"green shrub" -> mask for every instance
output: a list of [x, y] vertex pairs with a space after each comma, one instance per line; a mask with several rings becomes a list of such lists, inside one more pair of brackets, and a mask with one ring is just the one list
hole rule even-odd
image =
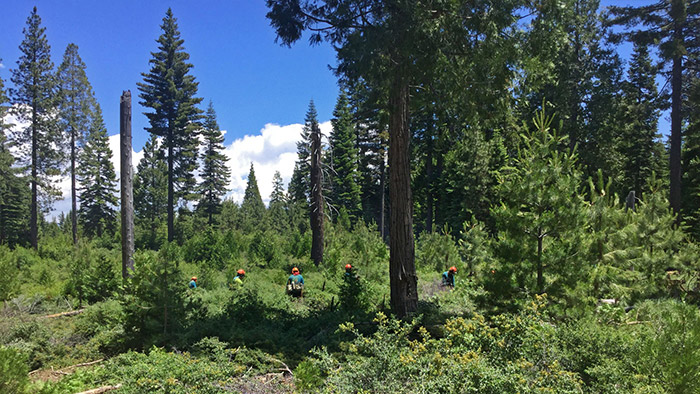
[[19, 270], [16, 264], [12, 260], [12, 253], [7, 246], [0, 245], [0, 301], [8, 300], [12, 298], [16, 295], [19, 288], [19, 284], [18, 280]]
[[463, 266], [457, 246], [452, 236], [448, 232], [442, 233], [435, 232], [433, 233], [421, 233], [416, 244], [416, 265], [417, 269], [433, 270], [441, 272], [445, 271], [452, 266], [456, 266], [459, 271], [463, 271]]
[[651, 326], [642, 340], [639, 347], [635, 353], [638, 357], [641, 372], [650, 377], [653, 382], [658, 382], [666, 392], [675, 394], [696, 393], [700, 383], [700, 312], [697, 307], [672, 300], [662, 303], [648, 302], [640, 306], [640, 315], [649, 319]]
[[0, 346], [0, 393], [7, 394], [18, 394], [25, 393], [28, 383], [28, 372], [27, 357], [20, 352], [14, 349]]

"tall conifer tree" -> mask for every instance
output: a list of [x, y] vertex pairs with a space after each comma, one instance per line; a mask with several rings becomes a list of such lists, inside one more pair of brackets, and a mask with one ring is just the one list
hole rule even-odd
[[700, 16], [700, 7], [696, 1], [688, 0], [658, 0], [651, 4], [624, 7], [612, 6], [610, 10], [614, 17], [611, 22], [623, 26], [628, 30], [622, 36], [643, 45], [652, 45], [658, 47], [662, 61], [670, 75], [671, 85], [671, 125], [669, 158], [670, 164], [670, 188], [669, 201], [674, 213], [679, 214], [681, 206], [681, 186], [682, 174], [681, 149], [682, 143], [684, 67], [684, 62], [688, 60], [688, 54], [697, 51], [700, 46], [700, 42], [697, 38], [700, 34], [700, 25], [697, 21]]
[[310, 148], [310, 182], [309, 186], [310, 202], [310, 225], [312, 233], [312, 239], [311, 258], [317, 267], [323, 261], [324, 243], [324, 213], [325, 203], [323, 195], [323, 185], [322, 156], [321, 133], [319, 124], [317, 118], [317, 112], [314, 104], [311, 100], [306, 116], [304, 130], [309, 134], [311, 143]]
[[29, 189], [25, 178], [18, 175], [18, 170], [12, 166], [15, 160], [9, 148], [9, 142], [6, 136], [12, 125], [4, 123], [9, 110], [7, 97], [5, 93], [3, 81], [0, 77], [0, 244], [16, 245], [26, 239], [26, 232], [28, 224]]
[[287, 229], [288, 225], [288, 215], [286, 209], [286, 202], [283, 181], [280, 172], [277, 170], [273, 176], [273, 188], [270, 197], [270, 201], [268, 210], [269, 212], [269, 216], [272, 227], [278, 231], [283, 231]]
[[343, 206], [347, 211], [348, 215], [353, 223], [362, 216], [362, 211], [359, 186], [357, 181], [358, 171], [358, 155], [356, 145], [357, 138], [354, 129], [347, 97], [343, 91], [338, 99], [334, 113], [334, 117], [331, 122], [333, 127], [330, 137], [330, 144], [332, 159], [331, 190], [331, 203], [339, 209]]
[[193, 65], [187, 62], [190, 55], [185, 52], [179, 30], [171, 9], [168, 9], [162, 25], [163, 34], [157, 39], [158, 51], [152, 53], [153, 58], [149, 61], [151, 68], [148, 73], [143, 73], [144, 82], [137, 84], [140, 91], [141, 105], [154, 110], [146, 113], [150, 123], [149, 132], [163, 138], [168, 168], [167, 219], [169, 241], [174, 240], [174, 209], [181, 198], [193, 199], [196, 183], [193, 172], [196, 168], [198, 143], [196, 134], [201, 111], [196, 107], [203, 99], [196, 97], [198, 84], [189, 72]]
[[15, 140], [20, 150], [21, 163], [28, 166], [31, 189], [30, 218], [30, 241], [33, 248], [38, 248], [38, 225], [40, 208], [47, 208], [56, 196], [60, 196], [60, 191], [55, 187], [51, 177], [60, 174], [60, 168], [63, 157], [60, 147], [62, 141], [56, 122], [57, 99], [55, 77], [53, 70], [53, 64], [50, 58], [50, 47], [46, 37], [45, 28], [41, 26], [41, 20], [35, 6], [27, 20], [27, 26], [23, 29], [24, 39], [20, 45], [21, 56], [17, 63], [18, 67], [12, 70], [12, 82], [16, 88], [10, 90], [14, 111], [19, 121], [28, 125], [15, 134]]
[[619, 142], [623, 161], [623, 183], [622, 188], [617, 190], [624, 196], [632, 189], [640, 196], [645, 190], [648, 179], [653, 171], [657, 141], [657, 127], [660, 114], [658, 95], [655, 79], [657, 71], [651, 60], [647, 46], [635, 43], [628, 75], [628, 79], [623, 85], [623, 133]]
[[81, 223], [86, 235], [91, 236], [101, 236], [106, 231], [112, 232], [116, 230], [116, 213], [117, 199], [116, 174], [111, 160], [112, 152], [109, 146], [108, 138], [100, 106], [96, 104], [94, 110], [94, 114], [83, 150], [79, 158], [78, 175], [81, 187], [80, 204], [79, 214]]
[[700, 240], [700, 112], [697, 110], [700, 105], [700, 76], [697, 76], [689, 81], [688, 92], [688, 102], [687, 106], [688, 116], [688, 123], [685, 133], [685, 141], [683, 147], [683, 167], [685, 170], [683, 176], [683, 218], [691, 235], [697, 240]]
[[134, 178], [134, 199], [135, 221], [143, 235], [138, 237], [143, 246], [152, 249], [157, 249], [160, 245], [160, 229], [167, 217], [167, 194], [168, 190], [167, 179], [167, 167], [162, 150], [156, 136], [152, 134], [143, 149], [143, 156], [137, 166], [136, 174]]
[[245, 225], [256, 227], [261, 225], [264, 219], [265, 213], [265, 207], [260, 194], [253, 163], [251, 161], [251, 165], [248, 177], [247, 185], [245, 191], [244, 198], [241, 205], [241, 211]]
[[[308, 202], [310, 194], [310, 162], [311, 152], [310, 130], [306, 127], [302, 127], [301, 138], [297, 143], [297, 159], [288, 189], [289, 197], [292, 203], [302, 206], [308, 210]], [[313, 99], [309, 105], [313, 106]]]
[[57, 73], [57, 80], [59, 92], [59, 124], [70, 146], [70, 163], [69, 170], [71, 182], [71, 218], [73, 242], [77, 244], [77, 202], [76, 179], [76, 167], [82, 144], [90, 126], [92, 105], [94, 100], [92, 89], [88, 81], [85, 70], [86, 66], [78, 52], [78, 46], [72, 43], [67, 46], [64, 54], [63, 61], [59, 66]]
[[198, 188], [201, 195], [197, 209], [202, 211], [207, 217], [210, 225], [212, 224], [214, 215], [219, 213], [221, 209], [221, 200], [227, 190], [227, 186], [230, 179], [230, 171], [226, 164], [228, 158], [222, 153], [224, 137], [219, 128], [212, 102], [210, 101], [205, 116], [202, 131], [204, 150], [202, 160], [202, 171], [201, 175], [202, 181]]

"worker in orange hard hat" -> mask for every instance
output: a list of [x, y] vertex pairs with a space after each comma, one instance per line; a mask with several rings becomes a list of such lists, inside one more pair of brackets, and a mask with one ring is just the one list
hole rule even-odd
[[243, 280], [245, 277], [246, 272], [242, 269], [238, 269], [240, 270], [237, 270], [237, 275], [234, 277], [233, 282], [235, 284], [243, 284]]
[[456, 267], [452, 266], [446, 271], [442, 274], [442, 285], [444, 286], [448, 286], [452, 288], [456, 287], [455, 286], [455, 275], [457, 271]]
[[193, 288], [191, 289], [197, 288], [197, 278], [198, 277], [194, 276], [191, 279], [190, 283], [189, 281], [189, 288]]
[[298, 268], [294, 267], [291, 271], [291, 274], [288, 279], [287, 284], [287, 294], [292, 296], [298, 298], [303, 296], [304, 280]]
[[354, 268], [351, 264], [349, 264], [349, 263], [345, 265], [345, 271], [343, 279], [346, 281], [359, 279], [359, 278], [356, 274]]

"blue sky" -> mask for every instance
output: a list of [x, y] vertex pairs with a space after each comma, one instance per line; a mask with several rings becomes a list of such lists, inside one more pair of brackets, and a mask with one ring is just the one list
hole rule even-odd
[[258, 133], [267, 123], [289, 124], [302, 122], [310, 99], [315, 100], [321, 121], [330, 118], [338, 91], [336, 79], [327, 66], [335, 64], [335, 53], [329, 45], [310, 47], [305, 40], [289, 49], [275, 43], [275, 34], [265, 17], [267, 10], [262, 0], [204, 1], [131, 1], [46, 0], [42, 1], [4, 0], [0, 20], [0, 54], [5, 68], [0, 69], [0, 75], [9, 85], [10, 68], [14, 68], [19, 55], [18, 47], [23, 37], [22, 31], [32, 7], [36, 5], [52, 49], [52, 60], [58, 66], [68, 43], [78, 44], [80, 54], [87, 66], [87, 74], [102, 107], [109, 134], [118, 133], [119, 98], [123, 90], [131, 90], [133, 97], [133, 126], [135, 148], [140, 148], [147, 138], [144, 128], [148, 123], [138, 102], [136, 83], [142, 80], [141, 73], [149, 70], [150, 52], [156, 50], [156, 40], [161, 33], [160, 25], [169, 5], [177, 19], [186, 50], [194, 67], [191, 72], [199, 83], [199, 96], [213, 101], [221, 128], [227, 130], [226, 143], [248, 134]]

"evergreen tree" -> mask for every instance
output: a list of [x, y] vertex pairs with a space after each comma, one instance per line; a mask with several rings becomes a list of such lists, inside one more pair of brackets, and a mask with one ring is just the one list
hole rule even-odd
[[286, 208], [286, 198], [285, 198], [283, 181], [280, 173], [277, 170], [273, 176], [273, 188], [270, 197], [270, 201], [268, 210], [271, 226], [278, 231], [282, 232], [286, 230], [288, 227], [289, 220]]
[[356, 137], [352, 123], [347, 96], [342, 92], [338, 99], [334, 113], [334, 117], [331, 121], [333, 127], [330, 137], [330, 146], [332, 158], [331, 194], [330, 199], [332, 204], [338, 208], [343, 207], [345, 208], [352, 223], [356, 222], [361, 216], [362, 210], [360, 196], [360, 189], [356, 179], [358, 174], [358, 161], [356, 143]]
[[23, 29], [24, 39], [19, 47], [22, 54], [17, 63], [18, 67], [12, 70], [12, 81], [15, 87], [9, 91], [14, 105], [13, 109], [18, 120], [27, 125], [15, 135], [15, 141], [20, 149], [21, 164], [28, 166], [31, 189], [30, 218], [30, 241], [33, 248], [38, 248], [38, 228], [40, 208], [47, 208], [56, 196], [60, 196], [60, 190], [56, 188], [52, 178], [60, 174], [60, 166], [63, 158], [61, 146], [62, 140], [55, 120], [57, 107], [55, 77], [53, 73], [53, 64], [50, 58], [50, 47], [35, 6], [27, 20], [27, 27]]
[[15, 160], [9, 148], [9, 143], [6, 136], [12, 125], [4, 123], [9, 110], [7, 105], [8, 99], [5, 94], [4, 83], [0, 77], [0, 244], [14, 245], [24, 243], [27, 237], [29, 196], [29, 190], [26, 179], [18, 174], [18, 170], [12, 166]]
[[158, 249], [162, 241], [160, 230], [166, 219], [167, 205], [167, 167], [161, 147], [156, 136], [152, 134], [143, 149], [143, 156], [137, 166], [134, 182], [134, 200], [135, 222], [143, 234], [136, 238], [142, 246], [151, 249]]
[[629, 6], [623, 7], [611, 6], [610, 11], [614, 17], [610, 23], [624, 26], [627, 30], [622, 36], [641, 45], [652, 45], [658, 47], [663, 65], [670, 65], [671, 93], [671, 106], [670, 161], [670, 196], [669, 200], [674, 213], [679, 214], [681, 207], [681, 183], [682, 177], [681, 156], [683, 113], [683, 84], [684, 62], [688, 59], [688, 55], [698, 50], [700, 43], [697, 39], [700, 35], [700, 26], [697, 22], [700, 17], [700, 7], [694, 0], [658, 0], [651, 4], [639, 6]]
[[700, 76], [697, 76], [689, 81], [687, 110], [688, 116], [688, 123], [685, 132], [685, 141], [683, 147], [683, 167], [685, 170], [683, 176], [683, 218], [686, 223], [689, 233], [693, 236], [695, 240], [700, 240], [700, 113], [697, 109], [700, 105]]
[[623, 85], [623, 117], [621, 121], [623, 125], [623, 133], [620, 137], [619, 144], [623, 159], [622, 172], [623, 170], [622, 187], [617, 189], [621, 195], [626, 195], [630, 190], [634, 190], [640, 197], [643, 193], [646, 183], [654, 169], [654, 163], [657, 140], [657, 128], [660, 111], [658, 99], [658, 93], [655, 81], [656, 69], [652, 63], [647, 46], [635, 43], [630, 66], [628, 72], [628, 79]]
[[205, 115], [202, 132], [204, 146], [204, 150], [202, 160], [202, 170], [201, 175], [202, 181], [198, 188], [201, 195], [197, 209], [203, 212], [207, 216], [210, 226], [213, 222], [213, 217], [221, 211], [221, 200], [226, 192], [230, 177], [230, 171], [226, 164], [228, 158], [222, 153], [224, 137], [219, 128], [212, 102], [210, 101]]
[[325, 203], [323, 195], [323, 183], [321, 131], [317, 118], [317, 113], [313, 101], [311, 101], [306, 115], [304, 128], [309, 134], [311, 142], [310, 156], [310, 187], [309, 191], [310, 197], [310, 226], [312, 233], [312, 237], [311, 258], [316, 266], [318, 267], [323, 260], [324, 242], [324, 213]]
[[241, 212], [243, 219], [245, 228], [257, 228], [262, 225], [265, 217], [265, 207], [260, 194], [252, 161], [245, 191], [244, 198], [241, 204]]
[[57, 73], [57, 80], [59, 92], [59, 126], [66, 135], [70, 148], [70, 165], [69, 170], [71, 181], [71, 217], [73, 244], [77, 244], [77, 212], [76, 167], [82, 144], [90, 126], [92, 106], [94, 101], [92, 90], [85, 71], [86, 66], [78, 53], [78, 46], [72, 43], [67, 46], [64, 54], [63, 61], [59, 66]]
[[620, 81], [622, 77], [621, 61], [614, 50], [606, 45], [605, 38], [608, 31], [599, 12], [599, 0], [563, 0], [555, 2], [535, 2], [533, 11], [536, 15], [527, 34], [524, 68], [524, 79], [520, 84], [520, 90], [523, 95], [521, 113], [525, 116], [533, 112], [544, 99], [553, 105], [557, 117], [562, 123], [560, 132], [568, 138], [568, 148], [573, 149], [576, 145], [584, 170], [584, 179], [595, 175], [599, 168], [609, 175], [617, 168], [619, 160], [615, 144], [621, 125], [619, 121]]
[[[310, 193], [310, 165], [311, 149], [310, 130], [304, 125], [301, 134], [301, 138], [297, 143], [297, 153], [298, 157], [294, 169], [292, 177], [288, 189], [290, 200], [293, 204], [298, 204], [308, 210], [308, 204]], [[310, 106], [313, 106], [313, 101], [311, 101]]]
[[115, 171], [111, 160], [112, 152], [109, 146], [107, 133], [99, 104], [95, 104], [94, 114], [83, 150], [79, 158], [78, 177], [81, 185], [80, 206], [79, 214], [81, 223], [86, 235], [101, 237], [105, 231], [116, 232], [117, 183]]
[[194, 174], [197, 164], [198, 139], [196, 134], [201, 111], [196, 107], [202, 99], [196, 97], [198, 84], [189, 72], [193, 65], [187, 62], [190, 55], [185, 52], [179, 30], [171, 9], [168, 9], [161, 28], [164, 33], [157, 39], [159, 52], [152, 52], [151, 67], [149, 73], [143, 73], [144, 82], [137, 84], [140, 91], [141, 105], [154, 110], [146, 113], [150, 123], [149, 132], [163, 138], [168, 168], [167, 173], [168, 178], [167, 207], [168, 240], [172, 242], [174, 235], [174, 209], [181, 198], [193, 199], [196, 183]]
[[[575, 234], [582, 234], [584, 216], [583, 201], [579, 193], [580, 171], [576, 162], [576, 154], [569, 151], [562, 152], [556, 148], [566, 140], [549, 129], [553, 118], [540, 111], [534, 120], [535, 130], [529, 135], [525, 135], [517, 157], [513, 159], [513, 163], [503, 170], [499, 191], [502, 199], [501, 204], [494, 207], [492, 211], [499, 233], [496, 250], [503, 260], [504, 270], [511, 270], [520, 288], [535, 288], [539, 292], [548, 291], [545, 285], [545, 268], [550, 278], [575, 278], [581, 268], [579, 253], [580, 241]], [[536, 277], [536, 282], [530, 281], [534, 273]]]

